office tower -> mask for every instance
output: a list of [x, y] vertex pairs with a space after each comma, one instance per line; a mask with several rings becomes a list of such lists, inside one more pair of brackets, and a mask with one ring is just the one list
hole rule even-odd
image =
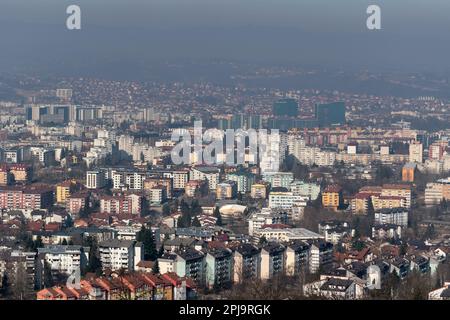
[[294, 99], [282, 99], [274, 103], [273, 108], [273, 115], [276, 116], [283, 116], [294, 117], [298, 116], [298, 104], [296, 100]]
[[229, 116], [226, 118], [218, 119], [217, 123], [218, 123], [217, 127], [222, 130], [231, 129], [237, 130], [238, 129], [248, 130], [249, 129], [262, 129], [262, 119], [260, 115], [254, 115], [234, 114], [233, 116]]
[[346, 123], [345, 114], [345, 106], [344, 102], [337, 102], [333, 103], [325, 104], [320, 104], [315, 106], [315, 116], [317, 120], [320, 127], [326, 127], [336, 125], [342, 125]]

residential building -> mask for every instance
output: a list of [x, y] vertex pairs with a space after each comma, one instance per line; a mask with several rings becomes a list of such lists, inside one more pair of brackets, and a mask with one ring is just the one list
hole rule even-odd
[[75, 274], [81, 274], [81, 272], [87, 265], [89, 258], [89, 247], [85, 247], [70, 245], [48, 245], [43, 248], [38, 248], [38, 259], [39, 265], [38, 272], [39, 278], [38, 283], [42, 284], [46, 267], [50, 270], [55, 279], [61, 276], [69, 276]]
[[236, 197], [237, 193], [237, 183], [234, 181], [225, 181], [217, 184], [216, 193], [216, 198], [220, 200], [227, 199], [232, 199]]
[[189, 181], [190, 180], [206, 180], [208, 183], [209, 190], [216, 190], [219, 179], [220, 170], [216, 167], [197, 166], [199, 167], [193, 167], [190, 171]]
[[253, 184], [251, 187], [251, 197], [255, 199], [265, 199], [267, 198], [267, 194], [268, 186], [265, 184], [261, 184], [257, 183], [259, 184]]
[[295, 195], [304, 197], [308, 197], [308, 199], [312, 201], [317, 199], [320, 193], [320, 185], [313, 183], [308, 183], [303, 181], [295, 180], [290, 184], [290, 191]]
[[342, 189], [340, 186], [336, 185], [330, 185], [323, 191], [322, 198], [322, 204], [325, 208], [329, 208], [335, 210], [339, 209], [343, 204], [343, 198]]
[[294, 179], [293, 174], [292, 172], [265, 172], [263, 175], [263, 181], [265, 181], [269, 183], [272, 189], [273, 188], [282, 187], [288, 189], [291, 183]]
[[251, 173], [243, 172], [236, 172], [228, 174], [227, 173], [226, 179], [230, 181], [233, 181], [237, 183], [237, 192], [242, 193], [246, 193], [250, 192], [253, 185], [254, 185], [255, 179], [255, 175]]
[[294, 195], [293, 192], [273, 191], [269, 193], [269, 208], [276, 208], [287, 209], [291, 208], [295, 206], [301, 206], [305, 207], [309, 198], [304, 196]]
[[394, 208], [390, 209], [383, 209], [376, 211], [375, 212], [375, 219], [374, 223], [377, 225], [388, 224], [400, 225], [398, 226], [407, 227], [408, 225], [408, 218], [409, 212], [407, 209], [403, 208]]
[[103, 241], [98, 244], [100, 259], [102, 266], [103, 270], [110, 270], [114, 271], [123, 270], [133, 271], [141, 260], [143, 260], [143, 247], [141, 243], [137, 243], [131, 240], [124, 240], [112, 239]]
[[444, 282], [444, 283], [443, 287], [436, 289], [428, 293], [428, 300], [450, 300], [450, 281], [448, 282]]
[[402, 169], [402, 181], [405, 182], [414, 182], [415, 177], [416, 165], [417, 164], [409, 162], [405, 164]]
[[312, 242], [310, 250], [309, 263], [309, 270], [312, 274], [318, 272], [321, 268], [326, 266], [332, 263], [333, 259], [333, 244], [322, 240], [318, 240]]
[[102, 170], [98, 170], [96, 171], [87, 171], [86, 174], [86, 188], [91, 189], [98, 189], [102, 188], [106, 186], [105, 172], [101, 171]]
[[409, 146], [409, 162], [418, 163], [422, 163], [423, 161], [423, 145], [419, 142], [412, 142]]
[[295, 240], [288, 243], [286, 247], [285, 270], [287, 275], [291, 276], [300, 274], [309, 270], [309, 265], [310, 245], [306, 242], [299, 240]]
[[207, 251], [205, 260], [206, 264], [206, 286], [210, 288], [221, 288], [226, 286], [231, 285], [232, 277], [232, 268], [233, 258], [231, 249], [219, 248], [215, 248], [213, 249], [208, 249]]
[[202, 286], [206, 280], [206, 263], [205, 254], [202, 252], [189, 247], [186, 247], [176, 252], [175, 252], [177, 256], [176, 261], [176, 274], [181, 277], [187, 277], [191, 278], [194, 282]]
[[100, 197], [100, 211], [104, 213], [115, 214], [127, 214], [140, 215], [143, 209], [143, 205], [144, 197], [138, 194], [119, 194], [121, 195], [111, 196], [105, 195]]
[[261, 257], [260, 280], [267, 280], [272, 278], [278, 274], [282, 274], [284, 272], [285, 258], [285, 252], [286, 248], [282, 245], [276, 242], [272, 242], [264, 246], [261, 250]]
[[40, 184], [33, 184], [21, 187], [9, 186], [0, 187], [0, 209], [29, 209], [33, 210], [38, 209], [46, 209], [52, 206], [54, 202], [54, 192], [48, 185]]
[[244, 243], [235, 248], [233, 252], [233, 283], [239, 283], [247, 279], [257, 279], [260, 273], [261, 255], [260, 257], [261, 249], [251, 244]]

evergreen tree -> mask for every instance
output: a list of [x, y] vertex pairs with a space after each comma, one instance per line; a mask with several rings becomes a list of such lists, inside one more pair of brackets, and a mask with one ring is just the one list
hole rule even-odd
[[407, 243], [405, 242], [403, 242], [400, 247], [400, 249], [399, 254], [403, 256], [404, 255], [406, 255], [408, 247]]
[[52, 287], [54, 286], [53, 275], [51, 269], [51, 268], [48, 262], [44, 261], [44, 275], [43, 273], [44, 279], [44, 286], [47, 288]]
[[67, 245], [68, 244], [66, 239], [64, 238], [61, 244], [63, 245]]
[[158, 258], [163, 256], [165, 251], [164, 248], [164, 247], [162, 244], [158, 252]]
[[202, 213], [202, 209], [200, 205], [199, 204], [198, 199], [197, 201], [196, 199], [192, 201], [190, 211], [192, 216], [195, 216]]
[[9, 279], [6, 272], [4, 272], [1, 283], [0, 294], [1, 296], [5, 298], [9, 297], [10, 293], [10, 286]]
[[259, 244], [262, 245], [266, 244], [267, 242], [267, 240], [265, 236], [262, 236], [259, 241]]
[[68, 214], [65, 222], [65, 226], [68, 228], [73, 227], [73, 220], [71, 216], [69, 215]]
[[191, 215], [189, 211], [182, 213], [182, 214], [178, 219], [177, 223], [177, 227], [182, 228], [186, 228], [191, 226], [192, 218], [191, 220]]
[[30, 236], [27, 236], [27, 237], [25, 241], [25, 246], [27, 249], [28, 250], [35, 251], [34, 242]]
[[145, 226], [143, 225], [142, 224], [141, 229], [136, 235], [136, 240], [139, 242], [143, 242], [143, 237], [146, 230]]
[[33, 250], [36, 251], [37, 251], [38, 248], [40, 248], [44, 247], [43, 243], [42, 238], [39, 234], [38, 236], [34, 242], [33, 245]]
[[188, 204], [183, 200], [185, 199], [182, 199], [180, 203], [180, 210], [183, 215], [186, 214], [190, 214], [190, 208]]
[[218, 207], [216, 207], [214, 211], [214, 212], [213, 216], [217, 218], [216, 223], [217, 226], [222, 226], [223, 224], [222, 217], [220, 211]]
[[198, 218], [198, 217], [195, 216], [192, 222], [192, 226], [195, 227], [201, 227], [201, 224]]
[[89, 272], [96, 273], [97, 275], [101, 274], [102, 268], [101, 262], [98, 255], [98, 246], [96, 238], [92, 237], [88, 237], [88, 244], [90, 248], [88, 265], [86, 271]]
[[156, 260], [152, 269], [152, 272], [156, 274], [159, 274], [160, 272], [159, 264], [158, 260]]
[[169, 216], [171, 212], [170, 206], [166, 203], [162, 206], [162, 212], [163, 216]]
[[142, 242], [142, 243], [144, 247], [144, 260], [149, 260], [153, 261], [157, 258], [158, 252], [156, 248], [156, 241], [155, 241], [153, 233], [151, 229], [147, 229], [144, 225], [141, 230], [138, 234], [137, 237], [138, 241]]

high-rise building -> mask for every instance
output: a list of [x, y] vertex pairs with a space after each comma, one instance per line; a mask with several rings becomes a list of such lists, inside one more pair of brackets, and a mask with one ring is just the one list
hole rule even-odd
[[285, 116], [294, 117], [298, 116], [298, 102], [294, 99], [281, 99], [273, 104], [273, 115], [276, 116]]
[[219, 119], [218, 122], [218, 128], [222, 130], [231, 129], [237, 130], [238, 129], [242, 129], [246, 130], [251, 129], [261, 129], [263, 125], [262, 124], [262, 119], [260, 115], [252, 115], [238, 114], [234, 114], [234, 115]]
[[72, 97], [73, 93], [72, 89], [57, 89], [56, 91], [56, 95], [57, 97], [66, 101], [70, 101]]
[[87, 171], [86, 174], [86, 188], [91, 189], [103, 188], [106, 184], [105, 173], [102, 171]]
[[345, 114], [345, 106], [344, 102], [334, 102], [336, 103], [323, 104], [319, 104], [315, 106], [315, 116], [318, 121], [319, 127], [328, 127], [334, 125], [342, 125], [346, 123]]
[[26, 120], [30, 120], [42, 123], [67, 123], [74, 120], [76, 114], [77, 106], [73, 105], [25, 105]]
[[422, 163], [423, 159], [423, 145], [419, 142], [412, 142], [409, 146], [409, 162], [411, 162]]

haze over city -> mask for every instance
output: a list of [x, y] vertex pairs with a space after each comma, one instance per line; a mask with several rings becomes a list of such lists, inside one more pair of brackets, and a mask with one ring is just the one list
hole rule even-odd
[[382, 10], [382, 31], [368, 31], [365, 25], [367, 6], [374, 1], [346, 0], [340, 1], [314, 0], [282, 0], [278, 1], [260, 0], [153, 0], [149, 1], [133, 0], [126, 1], [116, 0], [76, 1], [82, 11], [82, 30], [71, 32], [65, 29], [65, 9], [72, 1], [47, 0], [37, 1], [15, 0], [0, 0], [0, 38], [2, 42], [2, 57], [0, 64], [2, 70], [45, 70], [59, 75], [90, 74], [123, 77], [132, 76], [133, 72], [144, 78], [151, 76], [139, 70], [150, 64], [159, 64], [164, 62], [191, 61], [204, 62], [221, 60], [257, 63], [288, 64], [353, 69], [399, 70], [408, 72], [425, 71], [448, 72], [450, 67], [447, 56], [450, 46], [448, 39], [450, 3], [444, 0], [415, 1], [376, 1]]
[[[319, 309], [308, 300], [378, 300], [374, 308], [387, 314], [381, 300], [450, 300], [450, 58], [450, 2], [446, 0], [81, 0], [0, 0], [0, 315], [11, 300], [71, 301], [124, 300], [122, 319], [140, 316], [133, 301], [140, 299], [146, 316], [161, 310], [166, 317], [221, 318], [247, 316], [267, 318], [304, 310], [305, 302], [323, 317], [356, 314], [354, 305]], [[44, 314], [64, 319], [71, 307], [61, 313], [48, 308]], [[110, 304], [101, 311], [115, 311], [116, 304]], [[404, 317], [405, 307], [396, 309]]]

